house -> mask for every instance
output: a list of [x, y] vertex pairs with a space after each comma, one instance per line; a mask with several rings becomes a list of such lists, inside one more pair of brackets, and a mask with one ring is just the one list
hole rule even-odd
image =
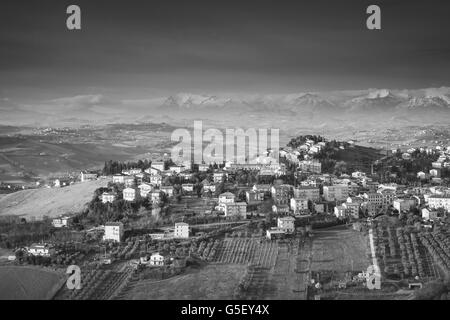
[[164, 266], [165, 264], [165, 257], [162, 255], [158, 253], [153, 253], [150, 257], [150, 258], [149, 262], [150, 266]]
[[163, 171], [165, 170], [162, 170], [152, 167], [145, 169], [145, 173], [152, 175], [162, 174], [160, 173]]
[[152, 174], [150, 177], [150, 183], [154, 186], [160, 186], [162, 182], [162, 175], [158, 174]]
[[190, 181], [193, 177], [194, 174], [189, 170], [186, 170], [179, 173], [179, 177], [184, 181]]
[[121, 242], [123, 235], [124, 230], [123, 229], [123, 224], [120, 222], [107, 222], [104, 227], [104, 233], [103, 240], [107, 241], [110, 240], [117, 242]]
[[122, 184], [123, 184], [128, 187], [134, 186], [135, 184], [135, 177], [122, 174], [115, 174], [117, 175], [113, 175], [113, 183]]
[[143, 198], [147, 197], [148, 193], [149, 193], [153, 190], [153, 186], [151, 184], [147, 183], [141, 183], [138, 187], [138, 188], [140, 191], [140, 196]]
[[346, 208], [343, 206], [342, 205], [334, 207], [334, 213], [337, 218], [345, 218], [346, 216]]
[[59, 178], [54, 180], [54, 187], [63, 187], [68, 186], [73, 183], [69, 178]]
[[407, 153], [403, 153], [402, 155], [402, 159], [405, 160], [410, 160], [411, 158], [411, 154]]
[[272, 186], [271, 190], [271, 194], [274, 202], [276, 204], [288, 204], [290, 199], [293, 195], [292, 190], [292, 185], [283, 184], [281, 185]]
[[203, 187], [203, 192], [206, 192], [211, 191], [213, 194], [216, 190], [216, 185], [212, 183], [205, 179], [202, 183]]
[[264, 193], [262, 192], [258, 192], [251, 190], [250, 191], [246, 191], [246, 199], [247, 203], [253, 203], [251, 204], [262, 202], [264, 199]]
[[186, 239], [189, 238], [189, 224], [181, 222], [177, 223], [175, 223], [174, 234], [174, 238], [182, 239]]
[[198, 167], [199, 172], [207, 172], [209, 168], [209, 165], [205, 164], [199, 164]]
[[435, 220], [437, 217], [437, 211], [435, 210], [430, 210], [426, 208], [423, 208], [422, 211], [422, 218], [425, 220]]
[[270, 194], [271, 192], [271, 185], [269, 184], [255, 184], [252, 189], [254, 191], [259, 192], [263, 192], [265, 194]]
[[284, 230], [277, 228], [271, 228], [267, 230], [266, 231], [266, 238], [270, 240], [277, 239], [281, 239], [285, 237], [286, 233]]
[[325, 204], [322, 202], [315, 202], [314, 205], [314, 212], [317, 213], [324, 213], [325, 211]]
[[151, 163], [151, 167], [160, 171], [164, 171], [165, 169], [165, 165], [164, 161], [155, 161]]
[[309, 214], [310, 212], [309, 213], [308, 199], [304, 198], [291, 198], [290, 201], [290, 208], [294, 213], [295, 214]]
[[310, 186], [302, 186], [300, 187], [294, 188], [294, 197], [297, 198], [306, 198], [307, 200], [316, 201], [320, 199], [320, 189], [316, 187]]
[[227, 192], [220, 194], [218, 198], [219, 204], [232, 203], [236, 202], [235, 201], [236, 196], [232, 193], [230, 192]]
[[346, 212], [346, 214], [349, 215], [354, 218], [357, 219], [359, 218], [359, 213], [361, 205], [361, 203], [359, 202], [346, 202], [341, 205], [345, 208]]
[[247, 203], [245, 202], [236, 202], [232, 203], [224, 203], [223, 206], [223, 212], [224, 210], [225, 217], [238, 216], [236, 217], [246, 218], [247, 210]]
[[225, 181], [225, 173], [223, 172], [216, 172], [214, 173], [213, 174], [213, 179], [214, 183], [220, 183], [224, 181]]
[[276, 214], [281, 214], [286, 215], [290, 213], [290, 209], [289, 205], [285, 204], [281, 204], [275, 205], [275, 203], [272, 207], [272, 212]]
[[183, 191], [189, 193], [189, 192], [193, 192], [194, 190], [194, 185], [190, 183], [185, 183], [187, 184], [182, 184], [181, 187]]
[[52, 221], [52, 226], [56, 228], [67, 227], [69, 218], [67, 217], [62, 217], [58, 218], [54, 218]]
[[137, 189], [128, 187], [123, 190], [123, 199], [126, 201], [132, 201], [136, 200], [137, 196]]
[[35, 256], [43, 256], [47, 257], [51, 255], [54, 251], [53, 247], [47, 244], [32, 244], [27, 250], [28, 254]]
[[295, 224], [294, 226], [295, 220], [295, 218], [288, 216], [286, 217], [279, 217], [277, 220], [277, 227], [282, 230], [286, 233], [294, 233], [295, 229]]
[[155, 204], [159, 203], [159, 202], [161, 199], [161, 190], [157, 189], [153, 189], [149, 194], [150, 194], [150, 198], [152, 203]]
[[161, 192], [165, 193], [168, 197], [172, 197], [174, 192], [174, 190], [173, 186], [161, 186], [160, 188]]
[[443, 208], [444, 209], [448, 212], [450, 212], [450, 194], [444, 194], [440, 195], [436, 194], [437, 195], [432, 195], [428, 197], [426, 201], [427, 201], [428, 206], [433, 209]]
[[321, 173], [321, 162], [317, 160], [302, 160], [304, 161], [299, 161], [298, 169], [301, 171], [308, 172], [317, 173]]
[[184, 169], [185, 171], [185, 167], [181, 165], [173, 165], [175, 166], [171, 166], [170, 165], [169, 170], [177, 174], [181, 173]]
[[408, 211], [414, 207], [415, 207], [416, 203], [415, 199], [395, 199], [393, 202], [393, 207], [400, 212], [404, 211]]
[[325, 200], [328, 201], [343, 201], [349, 196], [348, 187], [347, 185], [335, 185], [331, 186], [324, 186], [323, 189], [323, 195]]
[[130, 169], [126, 169], [122, 170], [122, 174], [130, 176], [130, 175], [134, 175], [138, 174], [142, 172], [142, 169], [140, 168], [132, 168]]
[[98, 176], [97, 173], [93, 172], [83, 171], [80, 174], [80, 178], [81, 182], [96, 180]]
[[111, 203], [116, 200], [116, 194], [115, 194], [111, 192], [104, 192], [101, 196], [102, 203]]
[[121, 174], [114, 174], [112, 178], [112, 182], [118, 184], [124, 184], [125, 175]]

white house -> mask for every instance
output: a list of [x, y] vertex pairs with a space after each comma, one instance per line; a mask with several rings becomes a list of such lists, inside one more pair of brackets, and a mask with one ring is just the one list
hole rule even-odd
[[135, 188], [125, 188], [123, 191], [123, 199], [127, 201], [132, 201], [136, 200], [137, 192]]
[[181, 222], [177, 223], [175, 223], [174, 234], [174, 238], [185, 239], [189, 238], [189, 224]]
[[123, 229], [123, 224], [120, 222], [107, 222], [104, 227], [104, 233], [103, 240], [113, 240], [111, 241], [121, 242], [124, 230]]
[[53, 228], [54, 227], [59, 228], [63, 227], [67, 227], [69, 217], [61, 217], [59, 218], [54, 218], [52, 221]]
[[294, 214], [309, 214], [308, 199], [304, 198], [291, 198], [290, 201], [290, 207]]
[[151, 266], [164, 266], [165, 262], [165, 257], [158, 253], [153, 253], [150, 257], [150, 262], [149, 262]]
[[165, 165], [164, 161], [155, 161], [151, 163], [151, 167], [152, 167], [160, 171], [164, 171], [165, 169]]
[[174, 189], [173, 186], [162, 186], [161, 185], [160, 190], [164, 193], [169, 197], [173, 196]]
[[219, 204], [232, 203], [236, 202], [235, 201], [235, 197], [236, 197], [233, 193], [229, 192], [225, 192], [225, 193], [220, 194], [218, 198]]
[[187, 184], [182, 184], [181, 186], [183, 191], [186, 192], [193, 192], [194, 188], [194, 185], [190, 183], [185, 183]]
[[242, 218], [246, 218], [247, 208], [247, 203], [245, 202], [236, 202], [234, 203], [224, 203], [223, 206], [223, 210], [225, 214], [225, 217], [236, 216], [238, 216]]
[[140, 191], [140, 196], [143, 198], [147, 197], [148, 194], [153, 190], [153, 186], [151, 184], [147, 183], [143, 183], [138, 186], [138, 187]]
[[286, 217], [279, 217], [277, 220], [277, 227], [287, 233], [293, 233], [295, 230], [295, 218], [288, 216]]
[[109, 192], [105, 192], [101, 195], [102, 203], [111, 203], [116, 200], [116, 194]]
[[98, 179], [97, 178], [97, 173], [90, 172], [84, 171], [83, 170], [80, 174], [80, 178], [81, 182], [89, 181]]
[[50, 245], [46, 244], [32, 244], [27, 250], [28, 254], [30, 254], [34, 256], [50, 256], [52, 248]]

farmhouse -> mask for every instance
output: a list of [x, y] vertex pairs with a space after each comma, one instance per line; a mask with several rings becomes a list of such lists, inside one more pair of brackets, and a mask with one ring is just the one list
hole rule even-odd
[[138, 187], [140, 191], [140, 196], [144, 198], [147, 197], [148, 193], [149, 193], [153, 190], [153, 186], [151, 184], [147, 183], [143, 183], [138, 186]]
[[266, 238], [270, 240], [276, 239], [280, 239], [285, 237], [286, 233], [284, 230], [277, 228], [272, 227], [271, 229], [266, 230]]
[[69, 218], [67, 217], [62, 217], [58, 218], [54, 218], [52, 221], [52, 226], [56, 228], [67, 227]]
[[104, 227], [104, 233], [103, 240], [108, 241], [106, 240], [111, 240], [117, 242], [121, 242], [124, 230], [123, 229], [123, 224], [120, 222], [107, 222]]
[[189, 238], [189, 224], [181, 222], [179, 223], [175, 223], [174, 234], [174, 238], [182, 239], [186, 239]]
[[80, 178], [81, 182], [96, 180], [98, 175], [94, 172], [82, 171], [80, 174]]
[[123, 199], [126, 201], [132, 201], [136, 200], [137, 194], [137, 190], [134, 188], [128, 188], [130, 187], [123, 189]]
[[116, 200], [116, 194], [109, 192], [104, 192], [101, 196], [102, 203], [111, 203]]
[[51, 252], [52, 254], [53, 249], [50, 245], [46, 244], [32, 244], [27, 250], [28, 254], [35, 256], [50, 256]]
[[287, 217], [279, 217], [277, 220], [277, 227], [281, 230], [282, 230], [286, 233], [293, 233], [295, 230], [294, 221], [295, 223], [295, 218], [289, 216]]
[[150, 257], [150, 258], [149, 262], [151, 266], [164, 266], [165, 262], [165, 257], [162, 255], [158, 253], [153, 253]]

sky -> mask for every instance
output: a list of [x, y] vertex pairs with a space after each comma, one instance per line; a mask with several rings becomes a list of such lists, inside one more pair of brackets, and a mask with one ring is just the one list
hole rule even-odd
[[[403, 0], [368, 1], [360, 0], [268, 1], [264, 0], [216, 1], [131, 0], [123, 1], [76, 0], [40, 1], [2, 0], [0, 12], [0, 97], [4, 100], [9, 99], [29, 101], [98, 94], [123, 99], [143, 99], [181, 92], [204, 93], [280, 93], [377, 88], [416, 88], [450, 86], [450, 0], [431, 0], [427, 1]], [[81, 7], [81, 30], [69, 31], [66, 27], [66, 7], [75, 3]], [[381, 7], [381, 30], [367, 30], [366, 25], [366, 7], [375, 3]]]

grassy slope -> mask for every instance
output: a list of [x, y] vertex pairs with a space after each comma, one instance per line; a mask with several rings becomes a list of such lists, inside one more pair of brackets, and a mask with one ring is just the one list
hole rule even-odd
[[68, 187], [58, 188], [44, 188], [20, 191], [0, 197], [0, 215], [18, 215], [26, 217], [39, 217], [46, 215], [52, 217], [64, 214], [76, 213], [83, 209], [84, 205], [92, 199], [93, 193], [97, 188], [107, 185], [107, 180], [99, 180], [82, 183], [77, 183]]
[[39, 268], [29, 267], [6, 266], [4, 267], [0, 267], [0, 300], [44, 300], [51, 299], [64, 282], [64, 278], [63, 274], [57, 272]]

